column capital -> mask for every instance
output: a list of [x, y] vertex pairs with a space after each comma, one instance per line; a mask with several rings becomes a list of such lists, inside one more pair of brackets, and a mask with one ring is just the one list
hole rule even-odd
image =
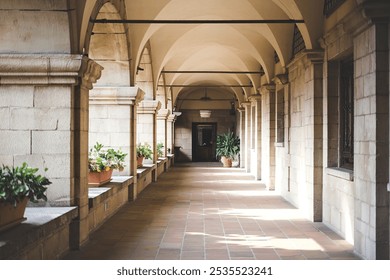
[[276, 88], [275, 84], [266, 84], [262, 85], [259, 89], [260, 93], [263, 94], [274, 93]]
[[169, 118], [170, 113], [171, 113], [169, 109], [161, 109], [158, 111], [157, 118], [159, 120], [167, 120], [168, 116]]
[[114, 105], [112, 104], [121, 105], [130, 105], [137, 106], [144, 98], [145, 93], [138, 87], [96, 87], [91, 91], [89, 96], [90, 104], [95, 104]]
[[142, 114], [157, 114], [161, 107], [161, 102], [156, 100], [143, 100], [143, 101], [139, 103], [137, 111], [137, 113]]
[[286, 85], [289, 81], [288, 73], [284, 73], [286, 74], [279, 74], [275, 75], [275, 76], [273, 80], [276, 85]]
[[170, 122], [175, 122], [177, 118], [177, 115], [175, 114], [171, 114], [167, 117], [167, 121]]
[[52, 85], [77, 85], [79, 74], [83, 59], [82, 55], [50, 54], [0, 54], [0, 85]]
[[246, 102], [242, 102], [241, 105], [245, 111], [248, 107], [252, 106], [251, 105], [251, 102], [247, 101]]
[[250, 95], [248, 98], [248, 100], [251, 104], [261, 101], [261, 95], [259, 94], [253, 94], [255, 95]]

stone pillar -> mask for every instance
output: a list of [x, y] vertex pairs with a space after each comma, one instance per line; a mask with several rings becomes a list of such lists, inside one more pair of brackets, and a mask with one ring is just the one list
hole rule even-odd
[[245, 110], [244, 115], [245, 113], [245, 121], [244, 126], [245, 130], [244, 141], [244, 146], [245, 150], [242, 152], [244, 153], [245, 167], [246, 172], [249, 173], [251, 172], [251, 163], [250, 165], [251, 159], [250, 155], [251, 149], [251, 138], [250, 140], [251, 134], [251, 103], [249, 102], [245, 102], [241, 104]]
[[137, 143], [147, 143], [151, 145], [153, 152], [153, 163], [156, 163], [157, 159], [157, 144], [156, 146], [157, 138], [157, 114], [161, 106], [161, 102], [154, 100], [145, 100], [140, 103], [138, 107], [137, 126]]
[[162, 142], [164, 146], [163, 151], [164, 158], [167, 154], [167, 150], [168, 146], [167, 141], [168, 143], [168, 137], [169, 137], [167, 133], [168, 131], [168, 118], [170, 114], [170, 110], [166, 109], [161, 109], [158, 111], [157, 118], [157, 144]]
[[246, 108], [242, 107], [237, 108], [237, 109], [239, 113], [239, 118], [240, 126], [239, 124], [240, 129], [239, 133], [240, 143], [240, 168], [245, 168], [245, 164], [246, 156], [245, 158], [246, 144], [245, 137], [247, 128], [245, 124], [245, 109]]
[[275, 131], [276, 127], [275, 120], [275, 105], [276, 107], [275, 84], [268, 84], [264, 85], [260, 88], [262, 99], [262, 109], [263, 113], [262, 128], [262, 151], [261, 155], [262, 159], [262, 180], [265, 184], [268, 190], [275, 190], [275, 138], [276, 134]]
[[101, 143], [108, 148], [120, 149], [127, 154], [125, 161], [126, 168], [122, 172], [115, 171], [114, 175], [130, 175], [134, 176], [137, 172], [133, 168], [133, 160], [135, 155], [136, 139], [134, 139], [136, 124], [136, 112], [138, 104], [144, 99], [144, 92], [137, 87], [122, 87], [97, 87], [92, 90], [89, 97], [90, 105], [90, 115], [89, 120], [90, 124], [89, 137], [89, 149], [97, 142]]
[[167, 153], [169, 154], [173, 154], [174, 152], [174, 124], [176, 120], [177, 116], [174, 114], [170, 114], [167, 119]]
[[256, 95], [252, 95], [248, 98], [251, 103], [251, 120], [252, 124], [251, 128], [252, 132], [251, 133], [252, 137], [251, 162], [251, 173], [255, 176], [256, 180], [260, 180], [262, 177], [261, 163], [262, 161], [261, 157], [262, 151], [262, 119], [262, 99], [261, 95], [257, 94]]
[[390, 3], [386, 1], [362, 1], [361, 8], [368, 21], [368, 26], [362, 32], [355, 34], [354, 43], [355, 77], [355, 90], [355, 139], [354, 175], [355, 189], [355, 228], [354, 239], [355, 251], [366, 259], [389, 259], [389, 194], [387, 187], [389, 180], [389, 50], [389, 19]]
[[72, 205], [78, 206], [79, 212], [79, 217], [71, 223], [70, 245], [71, 249], [76, 249], [88, 239], [89, 235], [89, 229], [88, 216], [89, 212], [88, 189], [88, 147], [89, 113], [89, 91], [93, 88], [93, 84], [100, 78], [103, 67], [87, 57], [84, 57], [82, 66], [80, 71], [81, 81], [81, 85], [77, 89], [74, 96], [74, 125], [75, 135], [72, 144], [74, 151], [73, 165], [74, 167], [74, 185], [71, 191]]

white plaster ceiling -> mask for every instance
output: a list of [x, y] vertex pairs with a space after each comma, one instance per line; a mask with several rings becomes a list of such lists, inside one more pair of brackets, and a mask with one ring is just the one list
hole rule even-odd
[[[254, 92], [263, 83], [270, 83], [276, 72], [285, 72], [285, 67], [292, 59], [292, 41], [294, 24], [160, 24], [127, 24], [130, 40], [130, 51], [133, 62], [131, 72], [135, 73], [142, 56], [145, 46], [150, 46], [153, 74], [153, 79], [157, 88], [163, 70], [172, 71], [258, 71], [263, 68], [265, 75], [260, 79], [260, 74], [203, 74], [183, 73], [165, 74], [165, 83], [169, 85], [221, 85], [238, 84], [245, 85], [252, 84], [254, 89], [243, 88], [247, 95]], [[125, 14], [126, 19], [135, 20], [143, 19], [152, 20], [261, 20], [273, 19], [280, 20], [293, 19], [306, 21], [297, 25], [303, 37], [307, 49], [317, 49], [319, 37], [322, 32], [323, 15], [322, 14], [324, 0], [124, 0]], [[174, 89], [174, 99], [181, 93], [191, 90], [185, 87]], [[275, 51], [280, 59], [280, 66], [275, 69], [274, 56]], [[232, 93], [243, 92], [234, 88], [226, 89]], [[239, 100], [243, 96], [238, 94]]]

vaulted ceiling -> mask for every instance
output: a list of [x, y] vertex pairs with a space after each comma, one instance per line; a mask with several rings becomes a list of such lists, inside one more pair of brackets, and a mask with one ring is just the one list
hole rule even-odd
[[[121, 16], [131, 38], [130, 49], [133, 70], [134, 74], [141, 59], [145, 46], [149, 46], [152, 62], [153, 78], [156, 88], [162, 74], [166, 84], [175, 86], [175, 95], [192, 89], [186, 86], [207, 85], [219, 86], [234, 85], [243, 85], [242, 89], [235, 87], [226, 87], [233, 93], [256, 90], [263, 83], [270, 83], [275, 74], [284, 73], [286, 65], [292, 60], [292, 42], [295, 23], [303, 37], [306, 49], [318, 49], [318, 41], [322, 33], [323, 19], [323, 0], [161, 0], [117, 0], [123, 4], [124, 10]], [[279, 57], [280, 63], [275, 68], [275, 54]], [[244, 87], [253, 84], [253, 88]], [[138, 20], [146, 20], [140, 24]], [[261, 78], [260, 70], [264, 73]]]

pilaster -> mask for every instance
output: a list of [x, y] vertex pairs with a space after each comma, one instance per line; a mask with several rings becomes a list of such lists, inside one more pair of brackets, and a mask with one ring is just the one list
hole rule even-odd
[[251, 173], [255, 176], [256, 180], [262, 179], [262, 168], [261, 164], [262, 160], [262, 104], [262, 95], [258, 94], [247, 97], [251, 104], [251, 164]]
[[276, 141], [275, 134], [276, 136], [275, 127], [275, 104], [276, 106], [275, 97], [275, 84], [267, 84], [262, 86], [259, 90], [262, 96], [262, 138], [262, 151], [261, 155], [262, 159], [262, 179], [266, 185], [268, 190], [275, 190], [275, 139]]

